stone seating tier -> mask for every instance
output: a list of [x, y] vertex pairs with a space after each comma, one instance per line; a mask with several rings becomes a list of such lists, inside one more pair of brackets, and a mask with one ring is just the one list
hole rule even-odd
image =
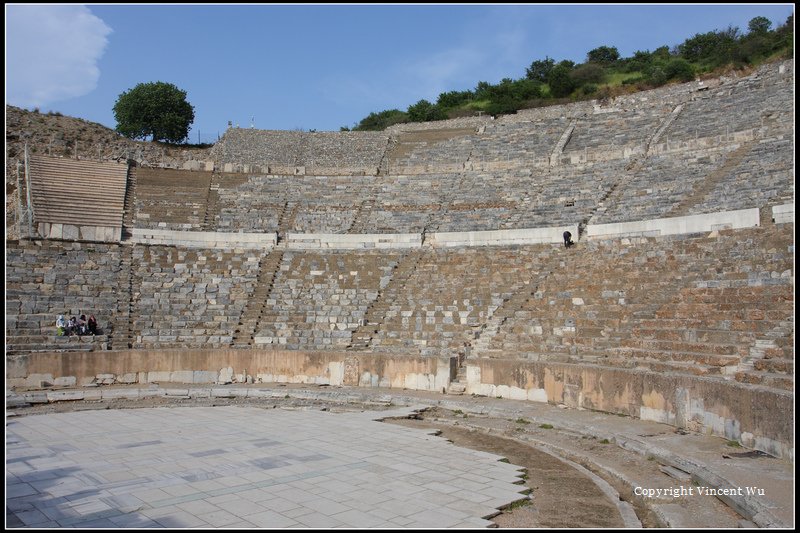
[[[694, 94], [683, 111], [666, 131], [665, 136], [675, 141], [696, 138], [719, 136], [753, 128], [774, 127], [789, 132], [793, 130], [793, 123], [789, 118], [791, 114], [789, 110], [793, 109], [793, 62], [789, 61], [776, 64], [767, 64], [751, 75], [725, 82], [718, 87]], [[785, 72], [780, 73], [782, 66]]]
[[[67, 318], [83, 314], [96, 316], [102, 333], [109, 333], [111, 319], [116, 312], [120, 285], [120, 245], [75, 243], [63, 243], [55, 241], [7, 241], [6, 266], [6, 349], [18, 351], [39, 351], [51, 348], [59, 350], [78, 347], [71, 341], [57, 340], [55, 322], [58, 315], [62, 314]], [[91, 341], [89, 337], [82, 337], [79, 348], [87, 348], [87, 344], [93, 344], [95, 349], [107, 341], [98, 337]], [[61, 342], [70, 342], [69, 346], [61, 346]]]
[[[783, 230], [761, 228], [721, 234], [718, 238], [669, 239], [633, 239], [629, 245], [603, 241], [589, 242], [585, 254], [574, 254], [569, 270], [555, 271], [541, 287], [539, 292], [520, 306], [503, 312], [509, 314], [504, 326], [487, 347], [487, 354], [527, 353], [534, 360], [589, 361], [626, 367], [669, 368], [706, 375], [719, 374], [744, 380], [748, 359], [773, 359], [772, 363], [757, 363], [760, 368], [793, 368], [793, 349], [784, 323], [793, 316], [792, 244], [790, 234]], [[768, 358], [753, 352], [760, 341], [770, 347]]]
[[30, 162], [31, 198], [37, 223], [66, 224], [82, 226], [121, 227], [123, 207], [128, 167], [122, 164], [75, 160], [40, 156], [32, 156]]
[[207, 208], [212, 172], [192, 172], [162, 169], [136, 168], [136, 209], [135, 226], [139, 228], [154, 229], [189, 230], [198, 230], [202, 228]]
[[[18, 337], [46, 336], [25, 350], [47, 349], [57, 313], [95, 313], [107, 335], [114, 337], [114, 310], [129, 306], [132, 348], [230, 347], [244, 320], [249, 331], [239, 345], [307, 350], [370, 350], [447, 357], [470, 350], [471, 357], [495, 357], [594, 364], [694, 374], [785, 388], [793, 388], [793, 225], [785, 224], [742, 230], [725, 230], [708, 235], [582, 241], [569, 251], [559, 244], [399, 251], [286, 251], [265, 262], [266, 251], [184, 249], [171, 246], [133, 245], [130, 275], [123, 281], [119, 246], [46, 241], [9, 243], [6, 333], [18, 331]], [[253, 298], [263, 299], [255, 311], [245, 310]], [[14, 350], [26, 343], [8, 339]], [[269, 285], [267, 293], [259, 289], [259, 284]]]
[[133, 249], [132, 284], [134, 314], [131, 319], [131, 330], [135, 348], [149, 347], [156, 348], [226, 347], [231, 344], [234, 331], [247, 301], [255, 286], [261, 252], [255, 251], [240, 252], [232, 250], [194, 250], [162, 246], [138, 246]]

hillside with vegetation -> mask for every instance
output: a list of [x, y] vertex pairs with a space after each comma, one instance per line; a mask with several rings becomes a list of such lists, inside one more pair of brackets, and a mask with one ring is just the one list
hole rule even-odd
[[715, 77], [731, 70], [747, 69], [768, 61], [793, 57], [793, 15], [784, 24], [774, 29], [766, 17], [756, 17], [750, 20], [746, 34], [735, 27], [698, 34], [671, 48], [663, 46], [653, 51], [637, 51], [629, 58], [621, 58], [616, 47], [602, 46], [589, 51], [585, 63], [577, 64], [568, 60], [556, 61], [550, 57], [534, 60], [526, 70], [524, 77], [517, 79], [505, 78], [495, 85], [481, 80], [473, 90], [441, 92], [435, 103], [422, 99], [403, 111], [396, 109], [374, 112], [361, 120], [352, 130], [359, 131], [377, 131], [398, 123], [435, 121], [466, 116], [511, 114], [518, 110], [592, 99], [602, 99], [655, 88], [669, 83], [690, 81], [698, 77]]
[[[133, 159], [141, 166], [180, 168], [188, 160], [204, 161], [208, 156], [208, 145], [175, 145], [166, 143], [135, 141], [124, 137], [115, 131], [100, 124], [79, 118], [62, 115], [58, 112], [41, 113], [38, 109], [27, 110], [6, 104], [6, 227], [13, 225], [18, 200], [17, 189], [18, 180], [24, 180], [24, 172], [17, 171], [23, 160], [26, 145], [29, 155], [41, 155], [77, 159], [125, 162]], [[76, 183], [76, 191], [80, 191], [80, 185]]]

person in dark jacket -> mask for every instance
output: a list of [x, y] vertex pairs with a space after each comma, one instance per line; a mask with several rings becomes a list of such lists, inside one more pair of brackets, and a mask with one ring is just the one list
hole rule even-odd
[[566, 231], [563, 233], [564, 243], [565, 247], [568, 248], [573, 245], [575, 244], [572, 240], [572, 235], [570, 231]]

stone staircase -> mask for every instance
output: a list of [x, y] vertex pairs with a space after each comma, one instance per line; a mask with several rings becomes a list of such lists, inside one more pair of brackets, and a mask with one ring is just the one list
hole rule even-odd
[[683, 110], [686, 104], [678, 104], [670, 114], [662, 123], [653, 135], [647, 142], [645, 148], [645, 155], [650, 155], [651, 147], [655, 146], [660, 140], [664, 133], [680, 114]]
[[462, 364], [459, 364], [456, 376], [450, 383], [447, 390], [447, 395], [461, 395], [465, 394], [467, 386], [466, 366]]
[[493, 340], [503, 327], [506, 322], [524, 308], [536, 295], [540, 286], [552, 272], [553, 265], [546, 264], [530, 278], [516, 284], [511, 289], [511, 296], [504, 298], [502, 302], [494, 311], [492, 315], [475, 334], [475, 339], [472, 344], [473, 349], [470, 357], [482, 357], [503, 356], [503, 351], [490, 349]]
[[277, 238], [279, 243], [284, 240], [288, 231], [292, 229], [296, 215], [299, 209], [299, 204], [291, 201], [286, 201], [283, 206], [278, 216], [278, 223]]
[[135, 306], [134, 297], [138, 297], [140, 283], [135, 282], [132, 268], [134, 244], [122, 245], [119, 269], [117, 291], [117, 310], [111, 322], [110, 344], [114, 350], [122, 350], [132, 348], [134, 340], [132, 334], [133, 313], [135, 313]]
[[231, 344], [235, 348], [245, 348], [252, 347], [254, 343], [253, 337], [263, 319], [269, 298], [271, 292], [284, 255], [282, 250], [275, 249], [261, 258], [259, 266], [258, 281], [252, 294], [248, 297], [246, 306], [235, 330]]
[[378, 297], [380, 289], [389, 283], [393, 267], [399, 259], [399, 254], [366, 252], [354, 253], [331, 251], [298, 253], [287, 251], [253, 340], [255, 346], [278, 346], [283, 349], [344, 350], [351, 342], [353, 333], [363, 321], [370, 304]]
[[347, 231], [350, 234], [355, 234], [370, 233], [369, 222], [370, 214], [375, 207], [375, 198], [370, 197], [360, 203], [354, 216], [353, 221]]
[[215, 231], [219, 214], [219, 188], [220, 190], [219, 174], [215, 172], [211, 175], [211, 179], [206, 202], [206, 209], [202, 225], [202, 231]]
[[559, 139], [549, 157], [549, 165], [552, 167], [559, 165], [561, 156], [571, 137], [575, 129], [577, 121], [577, 118], [573, 118]]
[[360, 350], [367, 350], [371, 348], [373, 339], [384, 320], [391, 304], [404, 288], [409, 279], [413, 276], [424, 253], [420, 250], [412, 250], [394, 265], [390, 280], [387, 285], [379, 288], [377, 297], [371, 303], [365, 313], [361, 323], [353, 333], [347, 349]]
[[742, 359], [736, 370], [735, 379], [740, 382], [761, 384], [766, 386], [788, 390], [794, 390], [794, 317], [790, 317], [776, 326], [762, 338], [756, 340], [748, 355]]
[[132, 230], [135, 226], [136, 193], [137, 183], [137, 167], [133, 164], [129, 166], [124, 201], [121, 240], [128, 241], [132, 236]]

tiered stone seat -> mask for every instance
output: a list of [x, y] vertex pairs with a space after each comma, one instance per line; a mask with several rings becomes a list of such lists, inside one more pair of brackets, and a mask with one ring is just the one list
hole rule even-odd
[[[793, 251], [791, 231], [776, 226], [750, 230], [724, 231], [715, 237], [700, 236], [602, 241], [590, 241], [571, 251], [562, 268], [554, 270], [522, 308], [509, 317], [487, 347], [486, 355], [516, 353], [531, 359], [579, 362], [728, 377], [746, 381], [765, 380], [756, 373], [768, 368], [783, 374], [770, 383], [785, 388], [792, 383], [793, 351], [785, 323], [793, 318]], [[757, 351], [767, 345], [769, 357]]]
[[121, 228], [128, 166], [123, 164], [69, 159], [39, 156], [31, 156], [30, 163], [31, 198], [37, 223], [62, 224], [78, 226], [89, 226]]
[[557, 117], [530, 121], [496, 121], [486, 127], [484, 134], [478, 137], [473, 146], [469, 161], [475, 169], [525, 168], [535, 164], [546, 165], [553, 150], [570, 123], [568, 117]]
[[[65, 243], [54, 241], [6, 241], [6, 353], [86, 350], [106, 349], [111, 329], [111, 320], [117, 308], [120, 261], [120, 245], [105, 244]], [[77, 337], [57, 337], [55, 319], [61, 314], [66, 317], [95, 314], [101, 335]]]
[[234, 250], [201, 250], [162, 246], [137, 246], [133, 251], [133, 307], [136, 313], [132, 320], [132, 331], [135, 339], [134, 348], [159, 348], [228, 347], [248, 298], [253, 292], [257, 281], [259, 260], [263, 252]]
[[723, 210], [732, 210], [783, 203], [787, 197], [794, 199], [794, 146], [793, 136], [765, 139], [752, 142], [738, 165], [724, 176], [691, 211], [699, 213]]
[[245, 182], [238, 181], [226, 184], [220, 183], [218, 203], [219, 215], [216, 227], [218, 232], [274, 232], [278, 230], [281, 212], [288, 198], [288, 183], [286, 177], [256, 176], [249, 176]]
[[207, 208], [212, 172], [171, 170], [167, 169], [137, 168], [136, 204], [135, 227], [151, 229], [188, 230], [198, 231], [202, 228]]
[[397, 134], [392, 140], [392, 146], [387, 155], [388, 162], [384, 166], [386, 175], [435, 171], [458, 171], [462, 169], [465, 162], [469, 159], [476, 138], [476, 128], [460, 128], [434, 129], [415, 131], [408, 131]]
[[[793, 61], [766, 65], [753, 74], [737, 80], [732, 80], [708, 91], [694, 93], [694, 99], [688, 102], [682, 112], [666, 131], [665, 135], [670, 142], [684, 142], [699, 138], [731, 135], [735, 132], [753, 129], [777, 127], [784, 131], [791, 131], [793, 124], [788, 118], [791, 114], [786, 111], [793, 109]], [[779, 72], [783, 65], [784, 73]]]
[[657, 102], [649, 107], [641, 106], [631, 109], [615, 106], [602, 112], [592, 113], [578, 118], [571, 136], [563, 151], [564, 156], [570, 157], [574, 154], [592, 155], [587, 160], [595, 159], [597, 151], [619, 151], [625, 148], [632, 149], [636, 148], [643, 151], [649, 138], [654, 134], [662, 121], [672, 112], [672, 108]]
[[592, 222], [598, 224], [660, 218], [671, 216], [671, 212], [705, 180], [715, 169], [724, 164], [727, 151], [712, 150], [708, 151], [682, 152], [648, 157], [637, 167], [631, 170], [633, 176], [617, 194], [616, 201], [599, 209]]
[[273, 346], [286, 349], [343, 349], [350, 344], [352, 333], [360, 324], [368, 307], [378, 296], [379, 290], [387, 284], [400, 255], [396, 253], [286, 252], [276, 277], [253, 342], [257, 346]]
[[448, 357], [464, 351], [464, 347], [503, 301], [522, 287], [529, 278], [531, 266], [534, 260], [529, 252], [505, 248], [488, 251], [484, 249], [467, 249], [432, 251], [421, 255], [404, 283], [400, 286], [390, 284], [379, 306], [383, 309], [377, 314], [383, 316], [370, 345], [373, 350], [405, 351], [418, 350], [422, 355]]
[[325, 132], [275, 131], [235, 128], [229, 128], [219, 142], [212, 148], [211, 153], [218, 166], [231, 165], [237, 171], [248, 169], [252, 171], [293, 174], [296, 167], [304, 167], [310, 172], [332, 173], [336, 172], [345, 175], [374, 174], [388, 145], [389, 135], [383, 132]]

